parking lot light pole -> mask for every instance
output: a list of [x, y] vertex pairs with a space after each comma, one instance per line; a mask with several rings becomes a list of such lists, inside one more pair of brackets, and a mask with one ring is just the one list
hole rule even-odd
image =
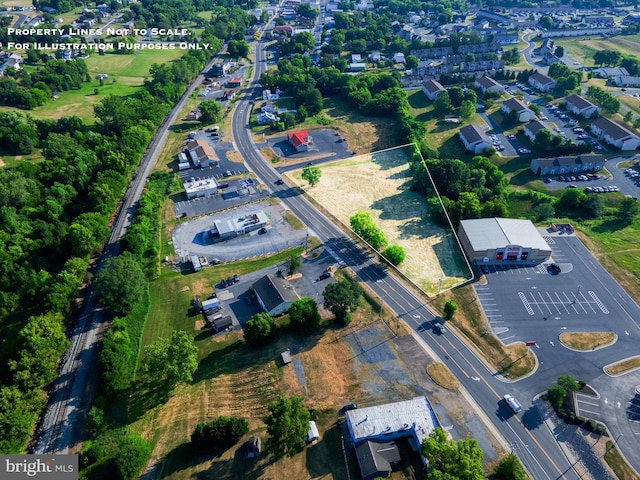
[[575, 294], [574, 295], [574, 299], [572, 303], [573, 304], [575, 304], [577, 300], [577, 297], [580, 293], [581, 285], [579, 285]]

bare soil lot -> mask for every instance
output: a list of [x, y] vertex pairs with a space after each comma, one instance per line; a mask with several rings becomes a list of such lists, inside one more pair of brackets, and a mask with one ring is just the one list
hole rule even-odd
[[[412, 180], [406, 149], [398, 148], [323, 165], [320, 183], [311, 188], [307, 188], [307, 193], [344, 224], [348, 226], [350, 217], [358, 211], [367, 211], [371, 213], [377, 226], [385, 232], [390, 245], [397, 244], [405, 249], [407, 256], [399, 270], [427, 293], [437, 293], [442, 277], [442, 289], [459, 284], [471, 276], [456, 241], [451, 232], [431, 222], [423, 197], [409, 190]], [[294, 181], [301, 185], [305, 184], [300, 171], [292, 172]]]

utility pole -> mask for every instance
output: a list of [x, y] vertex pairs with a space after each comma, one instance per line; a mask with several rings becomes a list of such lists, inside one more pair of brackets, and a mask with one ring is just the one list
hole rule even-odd
[[574, 295], [574, 299], [572, 303], [573, 304], [575, 304], [577, 301], [577, 297], [580, 293], [581, 285], [579, 285], [577, 289], [577, 291]]

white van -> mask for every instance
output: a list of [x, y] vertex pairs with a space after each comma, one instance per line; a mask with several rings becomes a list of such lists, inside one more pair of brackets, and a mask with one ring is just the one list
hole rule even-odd
[[515, 414], [519, 413], [522, 409], [521, 405], [515, 398], [508, 394], [505, 394], [503, 398], [503, 399], [506, 404]]

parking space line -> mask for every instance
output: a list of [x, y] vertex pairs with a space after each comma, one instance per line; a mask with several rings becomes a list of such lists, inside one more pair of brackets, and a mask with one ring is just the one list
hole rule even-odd
[[596, 415], [600, 416], [602, 415], [601, 413], [597, 411], [593, 411], [584, 409], [579, 409], [581, 413], [585, 412], [588, 413], [592, 415]]
[[567, 314], [570, 314], [569, 310], [567, 308], [566, 304], [560, 297], [558, 292], [556, 290], [555, 294], [558, 299], [559, 303], [563, 306], [564, 309]]
[[598, 407], [599, 406], [599, 402], [593, 403], [594, 402], [589, 402], [585, 400], [582, 400], [578, 398], [577, 400], [579, 403], [580, 404], [585, 404], [594, 406]]
[[524, 293], [522, 292], [518, 292], [518, 296], [519, 296], [525, 308], [529, 314], [530, 315], [534, 315], [534, 312], [529, 303]]
[[559, 314], [561, 313], [559, 308], [551, 296], [552, 295], [548, 292], [546, 292], [548, 297], [552, 304], [556, 309], [557, 313]]
[[604, 314], [609, 314], [608, 310], [601, 301], [595, 293], [596, 292], [589, 291], [588, 293], [592, 298]]
[[553, 313], [551, 309], [543, 297], [541, 292], [537, 291], [539, 292], [537, 292], [540, 298], [540, 303], [546, 307], [548, 311], [549, 314]]

